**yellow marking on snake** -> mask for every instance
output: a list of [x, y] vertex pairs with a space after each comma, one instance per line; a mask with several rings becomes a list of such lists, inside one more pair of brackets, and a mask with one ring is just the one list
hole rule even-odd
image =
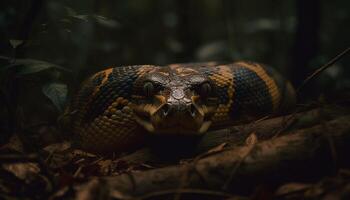
[[230, 119], [229, 112], [234, 102], [233, 103], [233, 98], [235, 90], [234, 88], [233, 81], [233, 74], [231, 70], [228, 66], [225, 65], [217, 66], [218, 70], [219, 69], [218, 73], [213, 74], [210, 78], [219, 86], [222, 87], [227, 86], [228, 88], [228, 92], [227, 90], [229, 100], [227, 104], [219, 104], [217, 108], [217, 110], [213, 117], [213, 121], [223, 121], [228, 120]]
[[112, 73], [113, 69], [114, 68], [109, 68], [105, 70], [104, 70], [100, 72], [99, 72], [93, 76], [92, 77], [91, 79], [93, 79], [102, 74], [103, 74], [103, 78], [100, 85], [97, 86], [94, 91], [93, 95], [94, 95], [98, 92], [99, 92], [101, 86], [103, 86], [108, 80], [108, 76]]
[[175, 69], [176, 72], [178, 76], [183, 76], [181, 77], [187, 76], [192, 74], [197, 73], [197, 71], [193, 69], [183, 67], [179, 67]]
[[145, 75], [143, 74], [149, 73], [156, 70], [157, 69], [153, 66], [149, 65], [145, 65], [141, 67], [137, 70], [137, 75], [140, 76]]

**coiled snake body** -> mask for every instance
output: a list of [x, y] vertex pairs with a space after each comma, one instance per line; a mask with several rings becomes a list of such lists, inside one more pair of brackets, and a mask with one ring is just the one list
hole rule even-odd
[[77, 137], [78, 144], [85, 149], [96, 152], [104, 152], [121, 151], [129, 149], [141, 140], [143, 135], [147, 134], [190, 135], [199, 135], [204, 133], [208, 130], [238, 122], [256, 119], [264, 116], [278, 113], [292, 107], [295, 102], [295, 96], [293, 87], [277, 73], [273, 69], [257, 63], [249, 62], [238, 62], [219, 66], [214, 63], [194, 64], [175, 64], [161, 67], [149, 65], [126, 66], [110, 68], [95, 74], [85, 81], [70, 105], [66, 110], [66, 113], [71, 113], [72, 131]]

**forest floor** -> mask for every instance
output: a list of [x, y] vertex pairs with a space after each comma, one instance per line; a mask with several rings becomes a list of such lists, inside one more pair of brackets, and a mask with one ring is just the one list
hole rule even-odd
[[[245, 199], [350, 199], [350, 161], [348, 153], [350, 149], [350, 109], [349, 102], [338, 104], [309, 106], [289, 115], [259, 120], [251, 123], [218, 130], [210, 132], [194, 143], [189, 144], [190, 148], [185, 145], [170, 145], [177, 150], [161, 150], [150, 147], [144, 147], [134, 152], [120, 155], [102, 156], [91, 154], [75, 148], [67, 140], [45, 146], [35, 151], [28, 151], [24, 136], [20, 134], [14, 135], [9, 142], [0, 148], [0, 199], [177, 199], [228, 199], [232, 200]], [[53, 130], [46, 127], [46, 131]]]

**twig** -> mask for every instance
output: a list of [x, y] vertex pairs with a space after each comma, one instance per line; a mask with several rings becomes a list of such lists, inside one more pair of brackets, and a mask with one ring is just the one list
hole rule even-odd
[[[313, 105], [312, 103], [308, 103], [310, 104], [305, 104], [303, 105], [299, 104], [299, 106], [289, 115], [283, 116], [283, 119], [281, 127], [277, 130], [275, 134], [272, 138], [276, 138], [276, 137], [280, 136], [281, 133], [285, 131], [292, 125], [295, 120], [297, 120], [297, 114], [301, 112], [301, 111], [306, 109], [307, 110], [312, 109]], [[317, 105], [318, 108], [321, 105]]]
[[276, 138], [277, 137], [284, 131], [290, 127], [290, 126], [297, 117], [297, 115], [301, 110], [303, 108], [299, 107], [295, 109], [294, 112], [289, 115], [285, 116], [283, 116], [283, 118], [281, 126], [276, 132], [272, 138]]
[[297, 90], [297, 94], [299, 94], [300, 90], [311, 80], [316, 77], [316, 75], [320, 74], [322, 72], [331, 66], [336, 62], [342, 58], [344, 56], [350, 51], [350, 47], [349, 47], [342, 52], [336, 56], [327, 63], [322, 66], [315, 71], [306, 78], [298, 88]]

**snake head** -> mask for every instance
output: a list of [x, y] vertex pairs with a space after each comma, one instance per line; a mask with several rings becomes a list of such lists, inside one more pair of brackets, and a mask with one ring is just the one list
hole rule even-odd
[[132, 108], [134, 112], [136, 121], [149, 132], [157, 134], [182, 134], [186, 135], [201, 134], [207, 131], [212, 122], [212, 117], [216, 110], [218, 103], [215, 86], [205, 75], [199, 73], [192, 69], [186, 68], [176, 68], [164, 67], [142, 76], [135, 81], [132, 99]]

